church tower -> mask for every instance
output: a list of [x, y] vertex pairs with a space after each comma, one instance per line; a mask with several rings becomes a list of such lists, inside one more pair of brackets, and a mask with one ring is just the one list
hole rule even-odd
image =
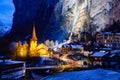
[[33, 29], [31, 41], [37, 41], [36, 32], [35, 27], [34, 25]]
[[36, 56], [37, 50], [37, 39], [38, 41], [36, 34], [35, 26], [34, 25], [32, 33], [32, 37], [30, 41], [30, 56]]

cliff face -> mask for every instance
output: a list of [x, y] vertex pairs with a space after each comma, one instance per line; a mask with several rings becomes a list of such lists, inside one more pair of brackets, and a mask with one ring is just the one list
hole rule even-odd
[[10, 27], [6, 26], [5, 24], [0, 21], [0, 37], [2, 37], [10, 31]]
[[[46, 26], [48, 23], [52, 13], [58, 0], [13, 0], [15, 6], [15, 10], [13, 22], [12, 30], [11, 32], [13, 36], [13, 39], [17, 39], [15, 38], [21, 39], [26, 38], [24, 37], [30, 34], [31, 34], [32, 30], [33, 24], [35, 24], [37, 33], [37, 35], [41, 41], [44, 41], [46, 38], [44, 32], [46, 32], [46, 30], [47, 26]], [[49, 35], [49, 32], [48, 33]]]
[[[50, 24], [48, 24], [48, 26], [53, 28], [58, 27], [60, 30], [55, 30], [55, 32], [54, 31], [54, 30], [52, 31], [53, 33], [58, 32], [61, 30], [62, 31], [65, 32], [62, 34], [68, 37], [71, 32], [76, 33], [80, 31], [81, 31], [81, 32], [85, 30], [90, 33], [94, 33], [93, 34], [97, 31], [101, 31], [102, 30], [103, 32], [104, 28], [108, 28], [110, 26], [115, 22], [113, 21], [118, 21], [120, 19], [119, 15], [120, 16], [119, 12], [120, 12], [119, 8], [120, 4], [120, 1], [118, 0], [60, 0], [57, 4], [53, 12], [53, 14], [51, 18], [52, 18], [50, 22]], [[47, 28], [50, 30], [51, 30], [51, 28]], [[62, 36], [62, 38], [66, 38], [63, 36]]]
[[13, 38], [17, 38], [16, 37], [21, 39], [30, 34], [31, 34], [33, 23], [36, 25], [37, 35], [38, 36], [40, 41], [44, 41], [48, 39], [61, 41], [68, 38], [69, 37], [71, 32], [78, 33], [76, 32], [85, 30], [89, 32], [94, 32], [103, 30], [114, 23], [114, 21], [118, 21], [120, 18], [120, 9], [120, 1], [118, 0], [14, 0], [15, 10], [12, 29], [12, 34], [15, 34]]
[[[116, 22], [118, 22], [120, 19], [120, 1], [118, 0], [92, 0], [91, 5], [92, 3], [91, 8], [91, 13], [90, 14], [92, 18], [93, 25], [97, 26], [96, 27], [96, 31], [98, 31], [103, 30], [103, 32], [105, 27], [107, 29], [108, 28]], [[119, 27], [115, 28], [119, 31], [120, 31]], [[115, 30], [111, 30], [109, 31], [113, 31]], [[100, 6], [97, 6], [98, 5]]]
[[4, 0], [1, 0], [0, 3], [0, 37], [4, 36], [4, 35], [10, 31], [12, 24], [13, 15], [14, 11], [14, 5], [12, 1], [13, 0], [6, 0], [8, 1]]
[[[59, 2], [59, 6], [61, 6], [61, 4], [63, 4], [62, 7], [61, 14], [57, 14], [56, 18], [56, 20], [58, 15], [62, 15], [63, 19], [63, 24], [60, 25], [67, 27], [67, 29], [68, 33], [70, 31], [76, 32], [75, 33], [79, 31], [83, 31], [85, 27], [88, 32], [92, 29], [93, 33], [95, 31], [99, 31], [105, 29], [103, 28], [107, 27], [112, 24], [111, 21], [115, 19], [115, 20], [120, 19], [119, 17], [116, 19], [116, 17], [112, 17], [110, 16], [120, 16], [115, 14], [118, 14], [119, 10], [116, 10], [116, 13], [114, 10], [119, 8], [118, 6], [114, 7], [114, 5], [115, 5], [119, 5], [120, 3], [120, 2], [117, 2], [117, 4], [116, 3], [116, 1], [110, 0], [73, 0], [75, 1], [71, 0], [61, 0], [61, 2]], [[59, 9], [58, 5], [57, 7], [56, 5], [57, 10]], [[56, 9], [55, 12], [57, 12]], [[69, 30], [68, 28], [69, 27]]]

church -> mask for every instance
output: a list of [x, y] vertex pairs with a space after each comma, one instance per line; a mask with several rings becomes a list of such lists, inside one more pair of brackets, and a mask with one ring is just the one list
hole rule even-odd
[[32, 36], [30, 40], [30, 43], [23, 43], [23, 45], [20, 41], [16, 43], [16, 47], [15, 54], [16, 57], [51, 57], [52, 51], [44, 44], [43, 43], [39, 44], [38, 43], [38, 39], [37, 39], [35, 27], [33, 27]]

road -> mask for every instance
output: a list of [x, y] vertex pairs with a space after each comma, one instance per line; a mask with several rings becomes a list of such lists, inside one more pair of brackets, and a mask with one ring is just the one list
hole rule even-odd
[[63, 70], [69, 68], [81, 67], [85, 67], [83, 65], [84, 61], [87, 61], [85, 60], [80, 60], [76, 61], [68, 58], [68, 56], [67, 58], [68, 54], [64, 54], [63, 56], [59, 57], [58, 58], [66, 62], [71, 63], [69, 64], [64, 64], [63, 66], [63, 64], [52, 66], [48, 66], [34, 67], [27, 67], [26, 69], [32, 70], [41, 69], [62, 69]]
[[64, 54], [63, 56], [58, 59], [60, 59], [66, 62], [69, 62], [72, 68], [73, 67], [83, 67], [83, 65], [84, 61], [88, 61], [86, 60], [80, 60], [76, 61], [68, 58], [68, 56], [67, 58], [68, 54]]
[[41, 69], [49, 69], [60, 68], [57, 66], [44, 66], [40, 67], [27, 67], [26, 69], [32, 70]]

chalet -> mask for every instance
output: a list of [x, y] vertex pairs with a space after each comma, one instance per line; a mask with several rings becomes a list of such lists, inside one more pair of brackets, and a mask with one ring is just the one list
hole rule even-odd
[[119, 62], [120, 58], [119, 60], [120, 56], [119, 55], [115, 53], [103, 52], [96, 52], [94, 53], [91, 55], [90, 54], [91, 61], [92, 59], [93, 66], [100, 66], [104, 68], [113, 68], [120, 63]]
[[71, 45], [72, 49], [75, 53], [82, 53], [83, 51], [83, 46], [81, 45]]
[[90, 54], [91, 61], [92, 59], [93, 66], [103, 66], [104, 64], [105, 62], [106, 64], [106, 60], [109, 54], [108, 52], [97, 52], [93, 53], [91, 56]]
[[74, 53], [83, 53], [83, 46], [79, 44], [71, 43], [67, 43], [69, 44], [64, 44], [62, 47], [62, 51], [61, 49], [62, 53], [69, 53], [69, 51], [72, 51]]
[[112, 48], [108, 47], [110, 48], [100, 48], [100, 51], [103, 52], [111, 52], [112, 50]]

